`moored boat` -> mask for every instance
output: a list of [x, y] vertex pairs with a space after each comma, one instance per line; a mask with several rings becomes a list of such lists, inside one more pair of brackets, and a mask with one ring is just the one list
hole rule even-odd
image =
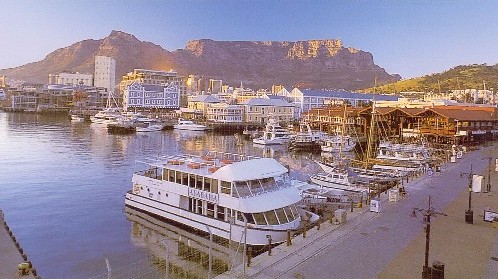
[[301, 226], [301, 217], [297, 205], [301, 198], [297, 189], [293, 187], [286, 168], [272, 158], [259, 158], [242, 155], [211, 152], [203, 156], [183, 155], [163, 157], [147, 163], [148, 169], [133, 174], [132, 183], [132, 190], [127, 192], [125, 198], [125, 205], [154, 214], [205, 232], [211, 231], [214, 235], [237, 242], [253, 245], [264, 245], [268, 243], [268, 235], [275, 244], [285, 241], [288, 229], [295, 229]]
[[284, 144], [288, 143], [291, 138], [289, 133], [286, 129], [282, 128], [276, 119], [272, 117], [270, 117], [267, 124], [266, 123], [265, 129], [262, 136], [253, 139], [253, 143], [265, 145], [277, 145]]
[[300, 125], [299, 132], [293, 136], [292, 135], [288, 148], [294, 150], [307, 150], [311, 151], [314, 150], [320, 150], [320, 140], [323, 135], [320, 133], [312, 131], [308, 123], [301, 123]]
[[143, 122], [141, 123], [136, 125], [136, 131], [139, 132], [149, 132], [160, 131], [164, 128], [165, 124], [161, 121], [157, 120], [149, 120], [151, 121]]
[[179, 120], [178, 118], [178, 123], [173, 126], [174, 128], [175, 129], [184, 130], [199, 131], [203, 131], [207, 129], [208, 127], [205, 125], [197, 124], [190, 120], [185, 120], [180, 118]]

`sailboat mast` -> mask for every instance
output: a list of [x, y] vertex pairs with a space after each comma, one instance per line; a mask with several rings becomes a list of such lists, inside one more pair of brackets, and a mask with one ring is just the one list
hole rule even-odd
[[372, 151], [372, 146], [374, 138], [374, 134], [375, 128], [374, 129], [375, 123], [375, 100], [373, 100], [372, 105], [371, 121], [370, 124], [368, 137], [367, 144], [367, 152], [365, 160], [365, 168], [369, 167], [368, 166], [369, 161], [371, 157]]
[[344, 142], [344, 137], [346, 122], [346, 111], [347, 105], [348, 104], [344, 103], [343, 121], [342, 125], [341, 134], [341, 142], [339, 148], [339, 158], [342, 158], [342, 154]]

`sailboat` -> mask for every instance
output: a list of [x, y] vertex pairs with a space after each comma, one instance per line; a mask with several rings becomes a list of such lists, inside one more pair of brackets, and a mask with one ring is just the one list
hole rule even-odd
[[310, 177], [310, 180], [321, 187], [326, 188], [357, 192], [369, 192], [371, 183], [372, 184], [382, 185], [387, 187], [395, 185], [399, 179], [395, 173], [385, 173], [373, 171], [368, 168], [370, 155], [373, 152], [371, 146], [373, 143], [375, 116], [375, 101], [372, 106], [372, 115], [370, 128], [369, 132], [367, 152], [366, 157], [363, 163], [363, 167], [341, 166], [336, 166], [320, 162], [319, 164], [325, 173], [319, 173]]
[[[117, 104], [111, 92], [109, 92], [109, 96], [107, 99], [106, 107], [105, 109], [90, 117], [91, 122], [94, 123], [106, 125], [112, 124], [116, 124], [121, 117], [122, 117], [121, 110], [122, 109], [118, 108]], [[116, 105], [114, 108], [112, 102], [111, 104], [111, 100]]]
[[357, 142], [356, 139], [348, 135], [345, 135], [346, 115], [347, 106], [345, 104], [344, 109], [343, 120], [342, 127], [340, 135], [336, 135], [325, 137], [323, 140], [322, 138], [321, 149], [324, 152], [347, 152], [352, 151], [355, 147]]

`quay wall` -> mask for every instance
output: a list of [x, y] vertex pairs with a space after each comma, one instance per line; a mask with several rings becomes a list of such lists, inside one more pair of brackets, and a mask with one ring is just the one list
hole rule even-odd
[[[36, 269], [32, 267], [32, 265], [27, 256], [21, 247], [13, 232], [10, 228], [5, 220], [3, 211], [1, 209], [0, 212], [0, 278], [31, 278], [40, 279], [41, 277], [37, 275]], [[21, 276], [18, 268], [20, 263], [25, 263], [31, 266], [29, 273]]]

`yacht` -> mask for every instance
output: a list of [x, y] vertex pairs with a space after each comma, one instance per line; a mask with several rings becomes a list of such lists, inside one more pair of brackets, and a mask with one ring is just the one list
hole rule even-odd
[[275, 145], [288, 143], [291, 137], [289, 132], [285, 129], [281, 127], [276, 119], [272, 117], [269, 120], [261, 137], [255, 138], [253, 139], [253, 143], [265, 145]]
[[116, 108], [110, 107], [98, 112], [98, 113], [90, 117], [91, 122], [94, 123], [106, 125], [111, 124], [115, 124], [117, 123], [119, 118], [122, 117], [121, 112], [118, 108]]
[[199, 131], [203, 131], [207, 129], [208, 127], [204, 125], [199, 124], [195, 124], [194, 122], [189, 120], [185, 120], [180, 118], [179, 120], [178, 118], [178, 122], [175, 126], [174, 124], [174, 129], [184, 130]]
[[149, 132], [160, 131], [164, 128], [165, 124], [162, 121], [158, 120], [149, 120], [149, 121], [138, 123], [140, 124], [136, 124], [136, 132]]
[[429, 161], [430, 157], [429, 149], [425, 145], [411, 144], [406, 144], [404, 143], [398, 144], [390, 142], [381, 142], [379, 145], [377, 159], [395, 160], [400, 161], [408, 161], [425, 162]]
[[253, 245], [266, 245], [270, 236], [274, 244], [286, 241], [287, 230], [293, 230], [300, 227], [303, 214], [297, 205], [301, 200], [299, 192], [292, 184], [287, 169], [273, 158], [261, 158], [243, 155], [215, 152], [208, 152], [204, 156], [186, 155], [178, 155], [155, 158], [144, 162], [147, 166], [145, 170], [134, 173], [132, 179], [132, 189], [125, 194], [125, 205], [187, 226], [205, 232], [233, 241]]
[[292, 137], [289, 143], [289, 149], [298, 150], [320, 150], [320, 141], [323, 134], [316, 132], [312, 131], [310, 125], [307, 123], [301, 123], [300, 125], [299, 132]]
[[85, 120], [84, 117], [76, 114], [72, 114], [70, 115], [71, 119], [71, 122], [83, 122]]
[[366, 183], [362, 183], [359, 181], [355, 181], [354, 176], [345, 169], [337, 169], [327, 173], [319, 173], [314, 175], [310, 177], [311, 182], [315, 183], [323, 188], [340, 190], [354, 192], [368, 192], [369, 190], [368, 182]]
[[321, 148], [322, 152], [348, 152], [352, 151], [355, 147], [357, 142], [353, 137], [346, 135], [347, 136], [335, 135], [333, 136], [329, 136], [322, 139]]

